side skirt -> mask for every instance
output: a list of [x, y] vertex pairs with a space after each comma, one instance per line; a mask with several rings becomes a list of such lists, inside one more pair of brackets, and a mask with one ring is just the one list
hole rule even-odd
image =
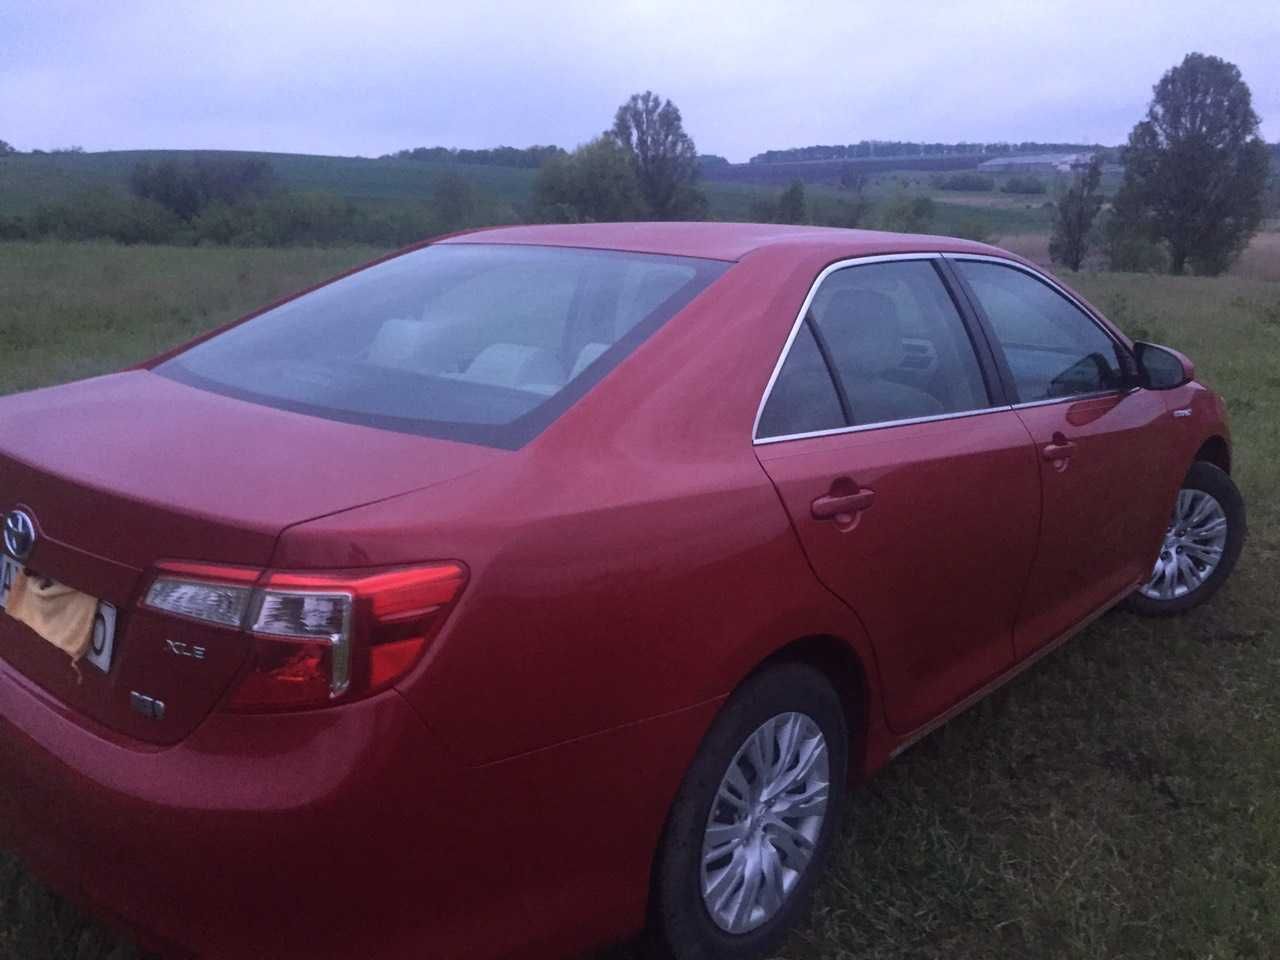
[[1005, 672], [906, 736], [889, 754], [888, 759], [893, 759], [949, 721], [1012, 680], [1041, 659], [1056, 650], [1111, 609], [1131, 593], [1134, 587], [1129, 586], [1058, 637], [1043, 645], [1033, 653], [1016, 663]]

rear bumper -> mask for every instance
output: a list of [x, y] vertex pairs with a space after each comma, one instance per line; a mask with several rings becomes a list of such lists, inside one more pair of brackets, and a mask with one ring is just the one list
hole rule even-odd
[[431, 790], [431, 783], [407, 783], [397, 759], [406, 754], [446, 776], [450, 764], [397, 694], [384, 695], [343, 710], [273, 717], [214, 715], [185, 743], [166, 749], [140, 747], [86, 730], [22, 678], [0, 664], [0, 838], [58, 890], [117, 921], [145, 940], [207, 956], [294, 955], [320, 944], [335, 955], [371, 928], [383, 931], [391, 956], [405, 924], [407, 889], [421, 889], [422, 878], [407, 877], [402, 856], [420, 808], [419, 789]]
[[643, 916], [650, 861], [671, 797], [714, 710], [714, 703], [485, 767], [465, 768], [434, 738], [395, 691], [332, 710], [277, 716], [212, 715], [185, 742], [169, 748], [140, 747], [85, 728], [38, 689], [0, 661], [0, 844], [14, 850], [55, 889], [167, 953], [220, 957], [550, 957], [585, 948], [639, 926]]

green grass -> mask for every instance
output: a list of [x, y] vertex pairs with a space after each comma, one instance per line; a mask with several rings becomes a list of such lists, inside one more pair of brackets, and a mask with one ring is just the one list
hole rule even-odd
[[381, 251], [371, 248], [289, 249], [190, 248], [49, 243], [0, 243], [0, 394], [118, 369], [159, 353], [168, 346], [378, 255]]
[[[1066, 279], [1133, 333], [1178, 346], [1196, 359], [1202, 376], [1226, 395], [1235, 431], [1236, 477], [1249, 504], [1251, 533], [1236, 574], [1214, 602], [1184, 618], [1157, 622], [1112, 613], [1003, 690], [908, 751], [851, 800], [831, 875], [821, 886], [811, 918], [779, 954], [791, 960], [831, 958], [974, 960], [978, 958], [1216, 958], [1274, 958], [1280, 939], [1280, 648], [1275, 570], [1280, 554], [1280, 284], [1248, 280], [1083, 274]], [[366, 258], [368, 250], [246, 251], [0, 243], [0, 393], [114, 369], [279, 294]], [[0, 857], [0, 957], [125, 960], [134, 953], [41, 888], [12, 858]]]

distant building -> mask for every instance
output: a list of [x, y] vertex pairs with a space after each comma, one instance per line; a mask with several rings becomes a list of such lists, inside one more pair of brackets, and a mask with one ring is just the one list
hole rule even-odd
[[981, 171], [990, 173], [1007, 172], [1034, 173], [1070, 173], [1073, 169], [1088, 164], [1094, 154], [1090, 152], [1083, 153], [1031, 154], [998, 157], [983, 162], [977, 167]]

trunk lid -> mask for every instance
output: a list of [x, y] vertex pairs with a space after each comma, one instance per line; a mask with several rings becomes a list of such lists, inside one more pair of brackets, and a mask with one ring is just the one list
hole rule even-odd
[[[283, 528], [452, 479], [507, 455], [505, 451], [335, 422], [248, 403], [187, 386], [145, 371], [134, 371], [0, 399], [0, 514], [19, 507], [35, 520], [38, 537], [26, 567], [117, 607], [113, 660], [106, 674], [84, 661], [75, 669], [65, 654], [10, 617], [0, 614], [0, 656], [75, 712], [108, 728], [151, 743], [172, 743], [184, 737], [218, 701], [245, 661], [248, 639], [234, 631], [162, 616], [137, 608], [156, 561], [169, 559], [265, 568]], [[145, 715], [130, 703], [133, 692], [165, 702], [164, 716]], [[367, 565], [377, 561], [352, 550], [348, 565]], [[173, 652], [201, 647], [203, 658]]]

